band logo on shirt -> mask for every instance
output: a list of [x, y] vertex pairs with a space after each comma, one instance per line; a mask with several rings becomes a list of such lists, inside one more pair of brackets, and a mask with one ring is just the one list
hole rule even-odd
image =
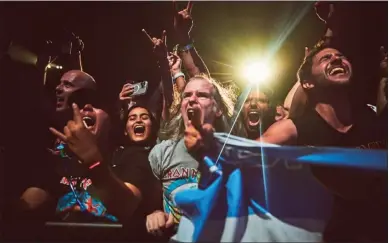
[[169, 179], [186, 178], [197, 178], [199, 173], [197, 169], [191, 168], [186, 168], [182, 167], [180, 168], [175, 168], [171, 170], [168, 171], [165, 175], [163, 179]]
[[[89, 179], [85, 178], [81, 181], [80, 186], [80, 187], [84, 189], [84, 190], [88, 190], [87, 189], [92, 183], [93, 182]], [[61, 184], [68, 185], [70, 184], [68, 178], [64, 177], [63, 176], [60, 182]], [[73, 186], [77, 186], [78, 182], [79, 182], [78, 178], [73, 178], [71, 181], [71, 182]]]

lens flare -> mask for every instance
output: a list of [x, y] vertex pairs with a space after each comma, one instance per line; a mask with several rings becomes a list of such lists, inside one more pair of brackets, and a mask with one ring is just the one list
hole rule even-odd
[[257, 84], [265, 82], [270, 78], [271, 70], [269, 66], [266, 62], [255, 62], [247, 65], [243, 68], [243, 75], [250, 83], [254, 83]]

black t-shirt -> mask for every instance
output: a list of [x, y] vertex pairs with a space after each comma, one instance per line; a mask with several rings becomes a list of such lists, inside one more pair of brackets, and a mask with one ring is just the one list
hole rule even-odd
[[56, 145], [54, 149], [55, 155], [49, 154], [47, 160], [47, 164], [51, 163], [49, 167], [45, 168], [46, 173], [45, 177], [37, 180], [38, 184], [37, 186], [47, 191], [53, 197], [56, 202], [55, 216], [53, 220], [69, 222], [80, 222], [84, 223], [95, 222], [118, 222], [117, 218], [109, 213], [104, 205], [95, 193], [95, 189], [90, 178], [88, 176], [88, 169], [83, 166], [78, 160], [77, 158], [66, 151], [66, 145], [61, 143]]
[[[370, 171], [358, 169], [315, 165], [311, 167], [313, 173], [318, 180], [332, 192], [334, 196], [333, 213], [327, 225], [323, 236], [325, 241], [330, 242], [338, 242], [349, 241], [358, 242], [387, 241], [387, 172]], [[314, 110], [307, 110], [301, 118], [292, 119], [297, 129], [297, 144], [307, 146], [328, 146], [345, 147], [365, 149], [387, 149], [385, 145], [386, 132], [384, 135], [383, 130], [374, 113], [369, 108], [356, 110], [353, 117], [354, 123], [350, 130], [346, 133], [341, 133], [334, 129]]]
[[152, 173], [148, 158], [151, 147], [131, 146], [132, 147], [120, 148], [115, 152], [109, 165], [114, 173], [121, 181], [129, 183], [137, 187], [142, 192], [142, 200], [139, 204], [132, 217], [125, 221], [119, 222], [115, 216], [111, 215], [97, 195], [92, 181], [88, 176], [88, 169], [83, 166], [74, 158], [66, 158], [59, 148], [57, 155], [49, 155], [48, 159], [51, 165], [46, 168], [46, 177], [36, 180], [34, 185], [49, 192], [52, 197], [57, 201], [56, 206], [56, 216], [54, 220], [69, 222], [88, 223], [122, 223], [124, 228], [119, 235], [113, 236], [107, 240], [145, 241], [154, 240], [151, 235], [146, 232], [146, 216], [154, 211], [162, 208], [162, 201], [161, 186]]
[[160, 183], [153, 174], [149, 163], [148, 156], [152, 147], [134, 146], [121, 147], [116, 151], [112, 160], [112, 165], [114, 173], [123, 181], [131, 184], [137, 187], [142, 192], [142, 200], [131, 218], [127, 221], [123, 223], [126, 232], [126, 240], [135, 241], [154, 241], [158, 240], [146, 231], [146, 216], [157, 210], [162, 210], [162, 187]]

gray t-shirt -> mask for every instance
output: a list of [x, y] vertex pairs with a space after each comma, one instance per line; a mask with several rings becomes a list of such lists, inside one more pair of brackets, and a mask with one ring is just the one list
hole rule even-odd
[[162, 182], [163, 188], [163, 199], [164, 211], [167, 213], [172, 213], [174, 217], [174, 222], [179, 223], [182, 213], [174, 204], [174, 197], [176, 193], [185, 189], [193, 188], [197, 188], [200, 175], [198, 168], [199, 163], [188, 152], [183, 139], [177, 141], [171, 140], [165, 140], [155, 146], [149, 154], [149, 160], [153, 174]]

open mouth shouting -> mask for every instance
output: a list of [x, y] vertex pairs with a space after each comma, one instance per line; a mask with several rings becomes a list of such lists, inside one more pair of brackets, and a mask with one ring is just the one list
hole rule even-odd
[[257, 127], [259, 125], [260, 121], [260, 112], [256, 110], [250, 110], [248, 113], [248, 119], [247, 119], [249, 127]]
[[139, 124], [135, 124], [133, 127], [134, 135], [139, 137], [143, 137], [145, 134], [146, 129], [145, 124], [141, 123], [137, 123]]
[[96, 130], [96, 118], [94, 116], [90, 115], [86, 115], [82, 118], [84, 126], [90, 131], [95, 134]]
[[92, 117], [88, 116], [84, 116], [83, 119], [84, 126], [89, 129], [93, 129], [94, 125], [95, 127], [96, 120]]
[[63, 97], [61, 97], [57, 96], [56, 101], [56, 107], [59, 108], [64, 106], [65, 102], [65, 98]]
[[188, 107], [187, 112], [188, 119], [192, 121], [193, 117], [194, 119], [195, 114], [195, 110], [193, 108], [189, 108]]
[[97, 129], [96, 130], [97, 124], [97, 115], [93, 108], [91, 107], [83, 107], [85, 108], [81, 111], [83, 123], [86, 128], [93, 133], [95, 133]]

